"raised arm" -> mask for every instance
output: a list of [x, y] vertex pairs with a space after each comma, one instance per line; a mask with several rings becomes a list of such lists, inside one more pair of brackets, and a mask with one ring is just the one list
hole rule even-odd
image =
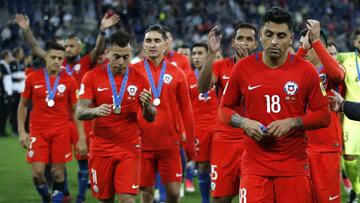
[[105, 30], [115, 25], [120, 19], [119, 15], [115, 14], [110, 17], [109, 18], [107, 12], [103, 18], [102, 17], [100, 28], [100, 32], [98, 35], [95, 46], [90, 53], [90, 57], [91, 63], [97, 62], [96, 61], [99, 56], [100, 56], [103, 51], [105, 47]]
[[208, 37], [208, 43], [209, 53], [205, 64], [201, 71], [200, 71], [198, 83], [198, 88], [199, 92], [206, 92], [217, 82], [217, 78], [212, 74], [212, 67], [214, 60], [215, 62], [216, 53], [219, 49], [221, 44], [221, 39], [222, 35], [218, 35], [216, 34], [218, 31], [218, 27], [216, 26], [209, 32]]
[[29, 45], [34, 55], [35, 55], [45, 60], [46, 54], [45, 50], [40, 47], [34, 36], [30, 27], [30, 21], [28, 17], [28, 16], [20, 14], [16, 14], [15, 19], [15, 21], [22, 30], [23, 32], [26, 43]]

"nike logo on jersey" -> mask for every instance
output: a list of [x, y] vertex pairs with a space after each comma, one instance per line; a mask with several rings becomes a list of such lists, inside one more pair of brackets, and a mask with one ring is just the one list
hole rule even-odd
[[69, 153], [65, 155], [65, 158], [67, 158], [71, 156], [71, 153]]
[[193, 85], [190, 85], [191, 90], [192, 89], [198, 86], [197, 85], [197, 84]]
[[131, 188], [134, 189], [140, 188], [139, 187], [139, 185], [135, 185], [133, 184]]
[[249, 84], [248, 89], [248, 90], [252, 90], [262, 86], [263, 85], [250, 86]]
[[176, 177], [182, 177], [182, 173], [176, 173]]
[[35, 85], [34, 88], [37, 89], [43, 87], [43, 85]]
[[334, 196], [330, 196], [329, 198], [329, 201], [331, 201], [336, 199], [340, 196], [338, 195]]
[[230, 77], [223, 75], [222, 79], [227, 80], [230, 78]]
[[104, 91], [110, 89], [108, 88], [102, 88], [98, 87], [97, 90], [99, 92]]

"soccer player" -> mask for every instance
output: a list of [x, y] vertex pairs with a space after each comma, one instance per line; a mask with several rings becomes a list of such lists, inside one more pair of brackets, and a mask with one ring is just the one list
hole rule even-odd
[[216, 95], [216, 89], [214, 85], [209, 91], [204, 93], [200, 93], [197, 89], [197, 84], [200, 70], [205, 64], [207, 58], [208, 48], [207, 44], [201, 43], [196, 43], [192, 46], [191, 55], [192, 63], [195, 69], [192, 74], [188, 77], [190, 96], [194, 111], [195, 127], [195, 145], [197, 152], [196, 157], [195, 155], [194, 160], [197, 164], [199, 172], [198, 177], [198, 181], [201, 195], [202, 199], [202, 203], [210, 203], [210, 151], [215, 124], [215, 120], [217, 113], [218, 101]]
[[[69, 146], [67, 131], [64, 131], [64, 126], [68, 126], [68, 107], [71, 103], [71, 107], [75, 113], [77, 98], [77, 82], [60, 68], [65, 56], [64, 48], [58, 44], [52, 43], [48, 45], [45, 59], [46, 64], [45, 68], [34, 71], [27, 76], [25, 83], [25, 89], [20, 100], [18, 108], [18, 121], [19, 139], [22, 146], [28, 149], [27, 156], [27, 161], [31, 163], [34, 183], [39, 194], [42, 196], [43, 202], [50, 202], [47, 185], [44, 174], [45, 164], [51, 163], [51, 168], [53, 183], [53, 187], [52, 202], [62, 202], [65, 184], [64, 179], [65, 162], [68, 161], [72, 154]], [[85, 136], [82, 124], [76, 118], [74, 113], [74, 119], [79, 132], [79, 142], [77, 146], [77, 151], [82, 155], [87, 154], [87, 147], [85, 141]], [[28, 103], [32, 99], [33, 108], [30, 120], [30, 136], [25, 130], [25, 122]]]
[[[345, 144], [344, 158], [346, 173], [350, 180], [352, 184], [353, 190], [350, 195], [349, 202], [355, 202], [359, 201], [360, 197], [360, 179], [358, 158], [360, 154], [360, 137], [357, 135], [360, 131], [360, 126], [359, 122], [353, 121], [344, 116], [343, 122], [344, 146]], [[354, 52], [343, 53], [339, 53], [337, 57], [340, 63], [342, 64], [346, 71], [345, 80], [346, 91], [345, 92], [345, 100], [355, 102], [360, 100], [360, 34], [360, 29], [354, 33], [354, 37], [353, 42], [355, 50]]]
[[178, 116], [173, 115], [180, 115], [186, 131], [188, 158], [191, 160], [194, 155], [194, 120], [187, 82], [183, 71], [170, 63], [164, 56], [166, 48], [166, 36], [162, 27], [158, 25], [153, 25], [146, 30], [143, 45], [146, 56], [144, 60], [134, 65], [136, 69], [141, 71], [147, 78], [150, 83], [152, 92], [154, 98], [153, 102], [157, 109], [157, 115], [155, 121], [151, 123], [145, 122], [141, 117], [139, 122], [142, 130], [142, 157], [141, 180], [142, 202], [148, 203], [153, 202], [154, 187], [156, 171], [159, 171], [162, 180], [165, 185], [167, 194], [167, 202], [175, 203], [180, 201], [179, 196], [182, 177], [182, 171], [180, 153], [179, 153], [181, 141]]
[[185, 45], [181, 45], [177, 50], [177, 52], [185, 56], [185, 58], [186, 56], [189, 62], [191, 61], [191, 51], [189, 47], [190, 46]]
[[131, 52], [130, 37], [125, 33], [119, 32], [112, 35], [108, 54], [109, 64], [107, 64], [89, 71], [84, 77], [81, 84], [81, 88], [79, 92], [80, 98], [77, 111], [78, 119], [85, 120], [95, 119], [93, 134], [91, 138], [89, 165], [91, 173], [91, 183], [93, 195], [102, 202], [114, 202], [114, 195], [118, 194], [119, 203], [127, 202], [131, 202], [135, 203], [135, 197], [139, 190], [141, 155], [140, 129], [137, 119], [138, 112], [141, 112], [143, 118], [148, 122], [154, 121], [156, 110], [151, 103], [152, 98], [148, 83], [145, 77], [137, 70], [130, 66]]
[[[62, 65], [65, 69], [67, 73], [75, 78], [79, 86], [85, 73], [91, 69], [91, 64], [95, 64], [98, 58], [103, 52], [105, 41], [105, 30], [115, 25], [119, 20], [119, 16], [115, 14], [110, 17], [106, 13], [100, 24], [100, 32], [97, 38], [95, 47], [90, 52], [90, 53], [82, 57], [80, 56], [81, 46], [81, 40], [74, 34], [70, 35], [65, 41], [65, 59]], [[32, 33], [30, 26], [30, 22], [27, 16], [19, 14], [16, 14], [15, 20], [24, 33], [25, 39], [30, 46], [34, 54], [44, 59], [45, 54], [44, 50], [40, 48]], [[79, 168], [78, 175], [78, 188], [77, 203], [80, 203], [85, 200], [85, 194], [88, 183], [88, 161], [87, 163], [88, 155], [80, 156], [76, 152], [76, 158], [78, 161]], [[78, 142], [78, 136], [75, 124], [70, 115], [69, 132], [71, 141], [75, 146]], [[85, 120], [84, 126], [87, 137], [87, 142], [89, 145], [89, 135], [91, 128], [91, 122]]]
[[[224, 203], [231, 202], [233, 197], [237, 195], [239, 191], [240, 171], [241, 159], [243, 151], [243, 137], [242, 139], [243, 130], [229, 126], [227, 124], [217, 120], [216, 123], [216, 131], [212, 141], [210, 162], [211, 164], [211, 184], [212, 196], [215, 200], [215, 202]], [[206, 63], [200, 74], [198, 82], [198, 88], [199, 92], [206, 92], [210, 90], [212, 86], [216, 85], [218, 97], [219, 102], [220, 101], [223, 91], [227, 85], [232, 69], [236, 62], [254, 52], [257, 46], [257, 30], [253, 25], [246, 23], [241, 23], [236, 26], [232, 39], [232, 46], [235, 52], [233, 56], [214, 62], [216, 54], [220, 47], [220, 42], [221, 36], [215, 34], [218, 30], [217, 26], [209, 32], [208, 41], [209, 52]], [[244, 115], [244, 106], [239, 108], [238, 108], [240, 115]]]
[[[341, 202], [340, 179], [340, 159], [342, 148], [342, 136], [340, 122], [336, 112], [332, 112], [330, 125], [325, 128], [314, 130], [310, 130], [305, 133], [308, 135], [308, 144], [307, 153], [309, 157], [310, 171], [312, 181], [314, 185], [315, 196], [318, 203], [327, 202]], [[320, 29], [320, 23], [316, 20], [309, 19], [307, 22], [307, 28], [301, 32], [300, 44], [302, 44], [301, 49], [306, 52], [304, 58], [314, 65], [324, 87], [328, 95], [332, 94], [331, 89], [338, 89], [345, 77], [345, 73], [334, 57], [332, 57], [326, 48], [327, 44], [327, 37], [324, 31]]]
[[[293, 37], [292, 33], [294, 22], [290, 12], [275, 6], [267, 11], [261, 19], [261, 31], [260, 40], [264, 51], [252, 55], [238, 62], [234, 68], [220, 105], [220, 118], [230, 125], [244, 130], [246, 134], [244, 138], [244, 151], [241, 165], [240, 202], [257, 203], [314, 202], [313, 191], [309, 173], [309, 165], [306, 150], [307, 144], [305, 130], [315, 129], [328, 126], [330, 122], [330, 113], [325, 91], [313, 65], [296, 56], [289, 54], [287, 50], [292, 43]], [[245, 104], [246, 109], [244, 118], [235, 111], [240, 106], [242, 100]]]

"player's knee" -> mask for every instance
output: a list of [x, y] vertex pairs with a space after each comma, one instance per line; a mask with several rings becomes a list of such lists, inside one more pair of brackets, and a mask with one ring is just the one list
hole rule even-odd
[[33, 170], [32, 174], [34, 183], [37, 184], [43, 184], [41, 183], [45, 182], [45, 178], [44, 171], [40, 170]]
[[119, 203], [134, 203], [136, 202], [135, 199], [136, 196], [135, 195], [125, 194], [120, 194], [118, 197]]
[[53, 167], [52, 170], [52, 176], [53, 180], [57, 182], [61, 182], [64, 181], [64, 176], [65, 176], [63, 168], [59, 167]]

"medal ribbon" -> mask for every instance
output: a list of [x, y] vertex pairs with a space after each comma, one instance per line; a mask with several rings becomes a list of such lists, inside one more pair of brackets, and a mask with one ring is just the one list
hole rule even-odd
[[125, 90], [127, 84], [129, 72], [128, 67], [126, 67], [126, 71], [122, 81], [119, 94], [117, 94], [117, 91], [115, 81], [113, 75], [111, 71], [110, 65], [109, 63], [107, 67], [108, 75], [109, 79], [112, 91], [112, 92], [114, 99], [115, 107], [119, 108], [124, 96]]
[[43, 71], [45, 76], [46, 87], [48, 92], [49, 101], [54, 99], [57, 89], [59, 83], [60, 77], [61, 72], [60, 71], [56, 77], [53, 88], [51, 90], [51, 84], [47, 70], [44, 67]]
[[67, 75], [68, 73], [71, 77], [73, 73], [74, 71], [74, 69], [75, 65], [70, 71], [70, 68], [68, 64], [66, 64], [66, 69]]
[[358, 58], [357, 54], [358, 56], [358, 52], [356, 49], [355, 54], [355, 60], [357, 72], [358, 77], [358, 81], [360, 81], [360, 70], [357, 58]]
[[164, 79], [164, 75], [166, 70], [166, 62], [164, 59], [162, 66], [162, 70], [161, 68], [159, 79], [157, 88], [156, 88], [152, 73], [151, 72], [150, 67], [146, 59], [144, 59], [144, 63], [146, 72], [149, 80], [154, 97], [155, 98], [159, 98], [161, 94]]

